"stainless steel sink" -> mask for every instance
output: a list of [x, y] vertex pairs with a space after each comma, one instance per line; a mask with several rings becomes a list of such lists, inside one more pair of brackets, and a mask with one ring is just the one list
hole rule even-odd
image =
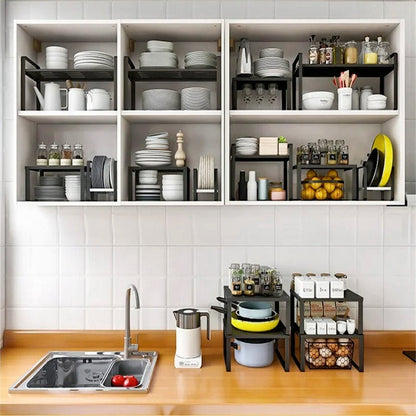
[[[9, 393], [28, 392], [118, 392], [140, 392], [144, 393], [148, 391], [157, 359], [158, 353], [153, 351], [147, 352], [140, 351], [131, 353], [129, 359], [123, 359], [122, 353], [118, 352], [50, 352], [45, 356], [9, 389]], [[111, 379], [114, 374], [129, 375], [134, 375], [139, 383], [137, 387], [111, 387]]]

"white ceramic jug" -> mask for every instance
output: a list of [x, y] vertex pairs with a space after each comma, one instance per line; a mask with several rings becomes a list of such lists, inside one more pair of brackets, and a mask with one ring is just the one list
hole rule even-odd
[[110, 106], [111, 96], [106, 90], [102, 89], [92, 89], [87, 92], [87, 110], [91, 111], [92, 110], [110, 110]]
[[68, 111], [84, 111], [85, 109], [85, 93], [83, 89], [81, 88], [70, 88], [68, 94]]
[[[67, 108], [68, 90], [64, 88], [60, 88], [59, 84], [54, 83], [50, 82], [45, 84], [45, 92], [43, 97], [41, 93], [38, 88], [34, 85], [34, 90], [39, 101], [42, 109], [46, 111], [59, 111]], [[61, 106], [61, 91], [65, 91], [65, 106]]]

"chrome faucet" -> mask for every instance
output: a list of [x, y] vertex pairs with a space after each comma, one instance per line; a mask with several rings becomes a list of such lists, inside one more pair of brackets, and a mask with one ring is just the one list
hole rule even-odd
[[126, 291], [125, 312], [125, 325], [124, 348], [124, 358], [126, 359], [130, 357], [131, 353], [138, 350], [138, 344], [131, 344], [130, 327], [130, 302], [131, 292], [133, 291], [135, 298], [136, 305], [136, 309], [140, 309], [140, 304], [139, 295], [136, 286], [132, 283]]

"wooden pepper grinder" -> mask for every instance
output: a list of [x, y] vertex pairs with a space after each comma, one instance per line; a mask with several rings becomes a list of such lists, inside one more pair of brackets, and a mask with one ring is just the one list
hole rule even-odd
[[183, 150], [183, 143], [184, 139], [183, 138], [183, 134], [181, 130], [180, 129], [176, 136], [178, 137], [177, 138], [178, 149], [175, 154], [176, 166], [179, 167], [184, 167], [185, 165], [186, 155], [184, 151]]

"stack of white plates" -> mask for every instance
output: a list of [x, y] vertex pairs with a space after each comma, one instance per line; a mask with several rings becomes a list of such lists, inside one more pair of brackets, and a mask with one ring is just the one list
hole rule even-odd
[[74, 54], [74, 69], [114, 69], [114, 65], [113, 56], [104, 52], [94, 51], [83, 51]]
[[158, 133], [154, 133], [149, 135], [145, 138], [145, 145], [146, 149], [151, 150], [169, 150], [168, 136], [168, 132], [162, 132]]
[[156, 201], [160, 200], [160, 185], [154, 184], [139, 184], [141, 185], [136, 185], [136, 200], [141, 200]]
[[259, 56], [260, 58], [271, 57], [276, 57], [283, 58], [283, 50], [279, 48], [275, 48], [271, 47], [272, 48], [265, 48], [261, 50], [260, 51]]
[[46, 48], [46, 69], [68, 69], [68, 51], [66, 48], [57, 46], [50, 46]]
[[163, 198], [167, 201], [183, 201], [183, 176], [176, 174], [167, 174], [162, 176], [162, 194]]
[[216, 68], [217, 64], [217, 58], [215, 54], [211, 52], [205, 51], [196, 51], [192, 52], [185, 53], [185, 68], [194, 69], [201, 69]]
[[156, 185], [157, 183], [157, 177], [158, 171], [156, 170], [141, 170], [143, 171], [139, 171], [139, 183], [142, 185]]
[[254, 70], [255, 74], [261, 77], [290, 77], [291, 73], [289, 67], [289, 61], [286, 59], [278, 57], [264, 57], [254, 61]]
[[80, 175], [66, 175], [65, 178], [65, 195], [69, 202], [70, 201], [80, 201], [81, 199], [81, 179]]
[[144, 52], [139, 55], [139, 64], [141, 69], [148, 68], [158, 67], [173, 68], [178, 68], [178, 59], [176, 54], [172, 52]]
[[147, 43], [147, 50], [151, 52], [173, 52], [173, 42], [154, 40], [149, 40]]
[[214, 157], [206, 155], [202, 155], [199, 162], [198, 179], [198, 189], [214, 189]]
[[140, 150], [135, 152], [135, 160], [137, 165], [142, 166], [166, 166], [171, 164], [171, 150]]
[[236, 139], [236, 154], [239, 155], [249, 156], [250, 155], [254, 155], [258, 153], [258, 138], [250, 137], [241, 137]]
[[210, 110], [210, 91], [208, 88], [198, 87], [191, 87], [189, 88], [185, 88], [181, 90], [181, 110]]

